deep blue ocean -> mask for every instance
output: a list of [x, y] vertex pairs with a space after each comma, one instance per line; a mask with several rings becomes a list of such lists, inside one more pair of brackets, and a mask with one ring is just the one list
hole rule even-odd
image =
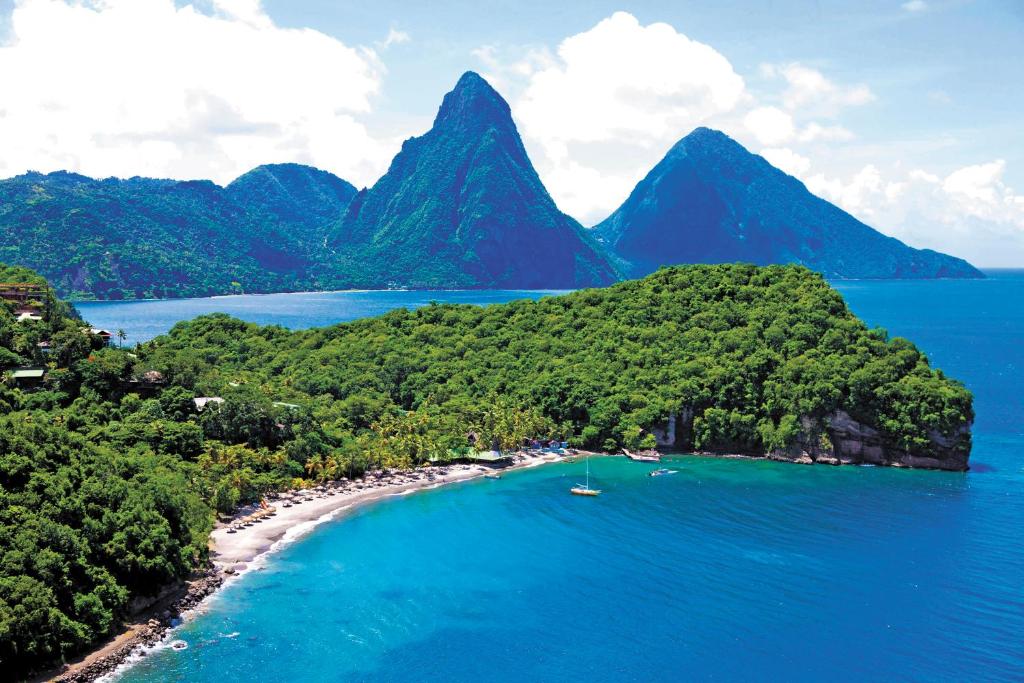
[[[380, 502], [317, 528], [214, 597], [206, 611], [174, 632], [189, 648], [157, 650], [126, 672], [121, 681], [555, 681], [746, 680], [757, 681], [1021, 681], [1024, 672], [1024, 271], [994, 271], [986, 281], [836, 282], [852, 309], [868, 323], [914, 340], [946, 374], [963, 380], [975, 394], [976, 418], [971, 473], [815, 466], [678, 456], [676, 476], [648, 478], [649, 466], [612, 458], [591, 458], [592, 477], [606, 493], [596, 500], [569, 496], [567, 490], [582, 474], [583, 462], [554, 465]], [[322, 324], [431, 300], [486, 302], [522, 297], [524, 293], [388, 293], [267, 296], [82, 306], [83, 315], [101, 327], [123, 327], [139, 341], [167, 328], [174, 320], [211, 310], [297, 327]]]

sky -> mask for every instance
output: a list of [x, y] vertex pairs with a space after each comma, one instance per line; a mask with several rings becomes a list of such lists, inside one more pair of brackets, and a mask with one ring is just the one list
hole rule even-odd
[[1024, 3], [1020, 0], [819, 0], [588, 2], [435, 0], [431, 2], [290, 0], [0, 0], [0, 177], [65, 169], [93, 176], [209, 178], [223, 184], [261, 163], [296, 162], [319, 166], [363, 187], [374, 184], [407, 138], [427, 131], [443, 96], [466, 70], [477, 70], [508, 99], [525, 145], [545, 185], [562, 209], [589, 227], [609, 215], [675, 142], [700, 125], [718, 128], [871, 226], [910, 244], [952, 253], [981, 266], [1024, 266], [1024, 138], [1019, 117], [1024, 109]]

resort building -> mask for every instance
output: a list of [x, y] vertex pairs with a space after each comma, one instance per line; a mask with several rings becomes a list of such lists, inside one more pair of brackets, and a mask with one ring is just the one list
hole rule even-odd
[[80, 329], [86, 333], [100, 338], [105, 346], [110, 346], [114, 335], [109, 331], [97, 328], [92, 328], [84, 327]]
[[13, 369], [10, 373], [13, 380], [16, 386], [23, 389], [28, 389], [35, 388], [41, 385], [45, 376], [45, 369], [36, 367], [23, 367]]
[[27, 307], [33, 304], [44, 305], [47, 301], [49, 289], [44, 285], [33, 283], [0, 283], [0, 300], [10, 303], [19, 308], [23, 307]]
[[17, 312], [17, 322], [34, 321], [41, 321], [44, 317], [34, 310], [27, 309], [25, 310], [21, 310]]
[[224, 399], [220, 397], [197, 397], [192, 400], [198, 412], [201, 411], [210, 403], [219, 404], [224, 402]]

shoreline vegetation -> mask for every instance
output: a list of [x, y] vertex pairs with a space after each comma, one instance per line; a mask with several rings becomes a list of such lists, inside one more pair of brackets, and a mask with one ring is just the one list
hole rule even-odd
[[233, 580], [259, 567], [287, 541], [297, 540], [321, 525], [374, 503], [447, 485], [466, 482], [483, 477], [560, 462], [570, 462], [581, 456], [596, 456], [605, 454], [577, 451], [558, 453], [522, 451], [510, 456], [510, 464], [503, 467], [466, 463], [423, 467], [407, 470], [371, 472], [361, 479], [328, 481], [311, 488], [287, 491], [267, 497], [274, 514], [232, 533], [228, 531], [240, 520], [263, 508], [256, 504], [242, 505], [231, 514], [221, 516], [210, 535], [208, 563], [187, 579], [167, 586], [153, 602], [126, 620], [121, 632], [74, 660], [33, 677], [32, 682], [89, 683], [119, 670], [167, 639], [173, 629], [202, 610], [204, 602]]
[[[169, 333], [130, 349], [119, 348], [120, 333], [94, 329], [49, 293], [40, 277], [20, 268], [3, 269], [4, 281], [35, 284], [13, 287], [0, 307], [0, 664], [16, 678], [89, 650], [142, 604], [209, 563], [214, 517], [278, 493], [372, 472], [487, 459], [552, 440], [580, 450], [610, 452], [661, 447], [667, 451], [729, 453], [829, 464], [862, 463], [966, 470], [973, 413], [971, 392], [933, 367], [912, 343], [866, 327], [821, 276], [798, 266], [727, 265], [670, 267], [639, 280], [552, 297], [485, 306], [439, 304], [303, 331], [250, 324], [219, 313], [176, 324]], [[274, 528], [266, 518], [252, 528]]]
[[[364, 478], [327, 481], [313, 487], [286, 491], [268, 496], [267, 501], [273, 513], [233, 533], [228, 531], [238, 522], [264, 508], [255, 503], [241, 506], [228, 515], [220, 515], [209, 538], [209, 560], [187, 579], [165, 587], [154, 601], [127, 620], [121, 632], [70, 662], [33, 677], [31, 682], [88, 683], [118, 672], [143, 657], [154, 647], [166, 643], [173, 630], [202, 611], [207, 601], [230, 583], [251, 571], [258, 570], [289, 542], [297, 541], [327, 523], [338, 521], [362, 508], [381, 501], [490, 476], [562, 462], [574, 462], [583, 457], [627, 457], [623, 454], [573, 450], [562, 453], [521, 451], [511, 455], [509, 465], [501, 467], [462, 463], [402, 470], [369, 472]], [[769, 460], [791, 464], [815, 464], [785, 459], [736, 453], [696, 452], [686, 456], [740, 460]]]

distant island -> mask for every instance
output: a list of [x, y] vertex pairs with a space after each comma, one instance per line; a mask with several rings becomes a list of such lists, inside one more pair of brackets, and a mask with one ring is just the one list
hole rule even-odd
[[509, 454], [539, 440], [567, 441], [573, 447], [605, 451], [651, 447], [834, 465], [856, 463], [966, 470], [971, 446], [972, 394], [934, 368], [912, 343], [865, 327], [820, 275], [798, 266], [719, 265], [666, 267], [643, 279], [556, 297], [488, 306], [434, 305], [315, 330], [290, 332], [214, 314], [176, 325], [169, 334], [129, 350], [120, 348], [118, 331], [93, 329], [53, 294], [44, 279], [22, 267], [0, 267], [0, 482], [0, 663], [13, 677], [83, 650], [108, 634], [138, 605], [205, 565], [215, 512], [228, 513], [267, 494], [385, 469], [464, 461], [491, 450]]
[[224, 187], [205, 180], [181, 181], [141, 178], [97, 180], [73, 173], [28, 174], [0, 181], [0, 260], [30, 267], [45, 275], [63, 297], [125, 299], [356, 288], [574, 288], [600, 286], [653, 272], [658, 266], [691, 263], [801, 264], [834, 278], [897, 278], [984, 277], [964, 260], [908, 246], [865, 225], [721, 133], [700, 128], [678, 142], [613, 215], [588, 230], [558, 209], [531, 164], [505, 101], [481, 76], [469, 71], [445, 97], [430, 132], [405, 142], [384, 177], [363, 191], [330, 173], [294, 163], [260, 166]]

